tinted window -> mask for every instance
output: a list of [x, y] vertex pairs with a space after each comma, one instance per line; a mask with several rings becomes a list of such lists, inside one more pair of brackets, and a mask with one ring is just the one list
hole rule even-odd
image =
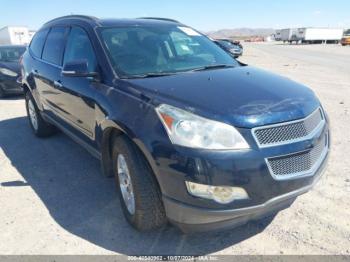
[[67, 42], [66, 49], [64, 57], [64, 63], [69, 62], [80, 60], [86, 60], [88, 63], [88, 67], [90, 72], [96, 71], [96, 59], [95, 54], [88, 36], [86, 32], [82, 29], [77, 27], [73, 27], [71, 31]]
[[49, 30], [50, 29], [45, 29], [35, 33], [35, 34], [31, 42], [30, 47], [30, 48], [32, 52], [35, 56], [40, 58], [47, 34]]
[[61, 65], [63, 54], [64, 46], [65, 34], [67, 29], [63, 27], [53, 27], [50, 31], [47, 37], [47, 38], [43, 52], [42, 59], [43, 59], [49, 62], [57, 65]]

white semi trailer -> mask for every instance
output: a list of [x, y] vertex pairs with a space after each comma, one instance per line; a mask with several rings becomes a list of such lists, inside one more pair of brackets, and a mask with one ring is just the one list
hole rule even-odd
[[295, 28], [288, 28], [286, 29], [281, 29], [280, 31], [281, 41], [285, 42], [289, 42], [290, 43], [294, 41], [297, 41], [297, 29]]
[[0, 45], [24, 45], [29, 44], [32, 35], [30, 33], [27, 27], [7, 26], [0, 29]]
[[298, 28], [297, 33], [297, 38], [299, 42], [306, 43], [338, 43], [342, 39], [343, 33], [343, 29], [335, 28]]

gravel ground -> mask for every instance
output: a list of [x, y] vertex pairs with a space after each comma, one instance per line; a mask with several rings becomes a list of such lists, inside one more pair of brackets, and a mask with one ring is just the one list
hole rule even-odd
[[172, 227], [149, 233], [139, 233], [130, 228], [122, 215], [115, 191], [113, 179], [104, 178], [100, 173], [99, 163], [79, 146], [62, 134], [46, 139], [37, 139], [31, 134], [25, 115], [24, 100], [20, 97], [0, 100], [0, 254], [143, 254], [170, 254], [174, 255], [195, 254], [199, 255], [210, 254], [350, 254], [350, 138], [348, 134], [350, 127], [350, 48], [332, 45], [294, 46], [270, 44], [245, 44], [245, 53], [240, 61], [278, 73], [309, 86], [317, 93], [330, 117], [332, 128], [332, 152], [325, 175], [312, 191], [298, 198], [290, 208], [281, 212], [273, 219], [267, 219], [249, 224], [226, 232], [194, 235], [183, 235], [176, 229]]

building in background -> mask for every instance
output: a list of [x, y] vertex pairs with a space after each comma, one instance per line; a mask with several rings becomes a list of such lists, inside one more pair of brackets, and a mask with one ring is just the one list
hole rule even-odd
[[29, 31], [29, 35], [30, 41], [36, 32], [35, 30], [29, 30], [28, 33]]
[[30, 43], [31, 39], [35, 32], [36, 31], [30, 30], [26, 27], [22, 26], [7, 26], [0, 29], [0, 45], [26, 45]]

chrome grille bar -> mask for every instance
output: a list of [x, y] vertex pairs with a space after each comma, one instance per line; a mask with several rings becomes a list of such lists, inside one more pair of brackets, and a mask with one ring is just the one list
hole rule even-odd
[[305, 151], [294, 153], [287, 155], [269, 158], [265, 159], [269, 170], [272, 176], [277, 180], [284, 180], [293, 178], [302, 177], [313, 175], [318, 168], [321, 164], [326, 156], [328, 151], [328, 134], [325, 134], [319, 142], [312, 149]]
[[259, 147], [267, 147], [281, 145], [304, 140], [308, 139], [314, 136], [315, 133], [325, 125], [325, 119], [321, 108], [318, 108], [306, 118], [277, 124], [259, 127], [252, 129], [252, 133]]

